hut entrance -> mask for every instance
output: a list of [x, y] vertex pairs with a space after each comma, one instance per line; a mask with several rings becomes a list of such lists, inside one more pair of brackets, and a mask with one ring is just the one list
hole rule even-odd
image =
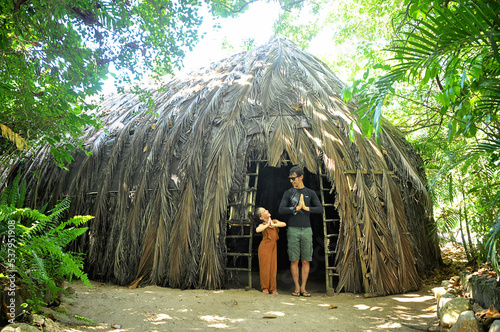
[[[337, 282], [336, 274], [333, 268], [338, 237], [339, 223], [339, 216], [333, 204], [335, 194], [329, 181], [323, 176], [311, 173], [305, 168], [304, 181], [305, 185], [316, 192], [324, 207], [324, 213], [320, 215], [311, 214], [311, 223], [313, 231], [313, 260], [310, 265], [310, 275], [308, 281], [308, 290], [332, 294]], [[251, 225], [248, 219], [244, 218], [244, 226], [228, 223], [229, 227], [227, 231], [228, 265], [229, 279], [236, 278], [237, 283], [229, 282], [231, 284], [260, 289], [259, 275], [258, 250], [262, 235], [254, 232], [257, 225]], [[267, 167], [265, 162], [253, 162], [248, 165], [247, 174], [247, 184], [243, 200], [246, 206], [246, 211], [252, 211], [255, 206], [262, 206], [269, 210], [273, 218], [287, 222], [286, 217], [280, 215], [278, 210], [283, 193], [291, 187], [288, 177], [289, 165], [281, 168]], [[290, 264], [287, 251], [287, 227], [280, 229], [278, 245], [278, 272], [277, 277], [278, 289], [286, 292], [294, 286], [290, 271]]]

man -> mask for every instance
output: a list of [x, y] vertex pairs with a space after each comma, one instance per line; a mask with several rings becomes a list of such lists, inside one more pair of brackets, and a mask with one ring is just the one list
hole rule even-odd
[[[323, 208], [315, 192], [304, 185], [303, 180], [304, 173], [302, 167], [294, 166], [289, 170], [289, 179], [293, 187], [286, 191], [283, 195], [279, 208], [279, 213], [283, 215], [289, 215], [287, 225], [288, 255], [291, 263], [290, 268], [293, 280], [295, 285], [295, 289], [292, 295], [310, 297], [311, 295], [305, 290], [310, 268], [310, 261], [312, 261], [313, 245], [312, 230], [310, 220], [310, 213], [323, 213]], [[299, 283], [299, 259], [302, 264], [301, 279], [301, 283]]]

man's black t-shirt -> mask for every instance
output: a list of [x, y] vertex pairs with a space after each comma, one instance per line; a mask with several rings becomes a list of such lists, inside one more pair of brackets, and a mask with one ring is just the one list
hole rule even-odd
[[[308, 188], [297, 189], [293, 187], [284, 192], [279, 208], [279, 213], [282, 215], [290, 215], [287, 222], [287, 226], [292, 227], [311, 227], [310, 220], [310, 213], [323, 213], [323, 208], [318, 197], [314, 191]], [[298, 205], [301, 193], [304, 195], [304, 202], [306, 206], [310, 208], [310, 211], [306, 211], [302, 209], [297, 212], [296, 207]]]

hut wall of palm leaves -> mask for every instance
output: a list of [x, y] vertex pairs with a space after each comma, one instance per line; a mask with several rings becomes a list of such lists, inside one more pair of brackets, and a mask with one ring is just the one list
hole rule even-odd
[[[110, 95], [102, 104], [100, 110], [105, 127], [98, 130], [89, 128], [85, 133], [87, 155], [80, 151], [67, 172], [53, 165], [46, 149], [39, 150], [33, 161], [20, 165], [29, 184], [28, 198], [37, 205], [69, 195], [72, 199], [71, 213], [95, 215], [89, 230], [76, 245], [78, 250], [86, 253], [86, 268], [91, 278], [110, 281], [125, 285], [141, 278], [141, 283], [183, 288], [194, 287], [213, 289], [223, 287], [225, 278], [225, 215], [229, 200], [237, 201], [236, 197], [241, 190], [248, 157], [265, 158], [269, 167], [283, 167], [286, 158], [316, 174], [322, 165], [329, 181], [335, 185], [336, 205], [341, 221], [336, 264], [340, 275], [337, 291], [388, 294], [414, 290], [420, 287], [420, 274], [437, 266], [441, 259], [437, 239], [429, 230], [433, 228], [431, 201], [424, 186], [424, 174], [420, 171], [421, 160], [397, 130], [387, 123], [383, 126], [382, 147], [362, 137], [354, 121], [354, 104], [345, 104], [339, 97], [343, 84], [324, 64], [286, 39], [278, 37], [251, 51], [235, 55], [185, 77], [174, 79], [152, 93], [154, 108], [148, 111], [134, 94]], [[364, 289], [359, 248], [367, 259], [367, 271], [370, 275], [369, 289]], [[348, 137], [351, 124], [355, 130], [354, 144]], [[347, 175], [346, 170], [369, 171]], [[358, 225], [362, 236], [361, 242], [355, 233]], [[373, 174], [371, 170], [382, 170], [383, 174]], [[32, 175], [35, 170], [39, 175], [39, 181]]]

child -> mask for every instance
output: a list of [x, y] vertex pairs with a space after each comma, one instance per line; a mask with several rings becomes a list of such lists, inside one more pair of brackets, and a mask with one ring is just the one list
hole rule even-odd
[[261, 221], [261, 224], [256, 229], [257, 233], [263, 232], [263, 237], [258, 249], [259, 264], [261, 289], [263, 293], [279, 294], [276, 289], [277, 259], [277, 253], [278, 227], [285, 227], [286, 223], [275, 219], [271, 219], [271, 215], [268, 210], [262, 207], [256, 208], [255, 221]]

